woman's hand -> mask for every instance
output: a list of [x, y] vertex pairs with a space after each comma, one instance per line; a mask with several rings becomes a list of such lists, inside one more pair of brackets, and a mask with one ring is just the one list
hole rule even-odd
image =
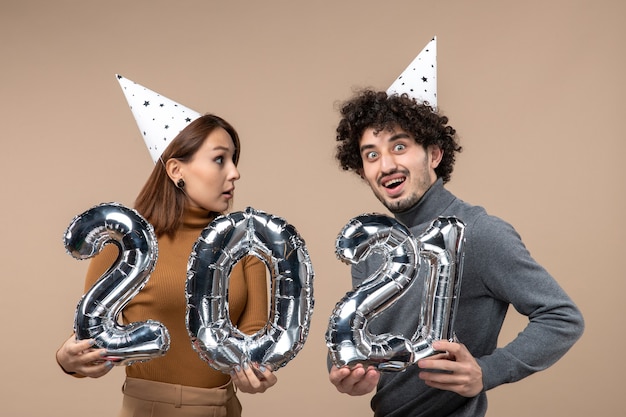
[[231, 373], [231, 377], [235, 385], [241, 392], [250, 393], [262, 393], [277, 383], [277, 379], [270, 367], [256, 364], [250, 364], [246, 362], [241, 366], [237, 366]]
[[113, 363], [105, 358], [106, 354], [106, 350], [93, 348], [94, 339], [77, 340], [73, 334], [59, 349], [56, 354], [56, 359], [58, 363], [65, 372], [69, 374], [77, 374], [93, 378], [98, 378], [108, 373], [113, 368]]

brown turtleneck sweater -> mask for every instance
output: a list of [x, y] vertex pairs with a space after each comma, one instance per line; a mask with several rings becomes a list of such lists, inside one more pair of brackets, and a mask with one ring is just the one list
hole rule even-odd
[[[218, 387], [228, 382], [230, 377], [210, 367], [192, 348], [185, 321], [186, 309], [185, 286], [188, 260], [193, 245], [203, 230], [211, 220], [207, 211], [200, 209], [188, 209], [185, 214], [184, 223], [173, 240], [164, 235], [158, 239], [158, 257], [155, 269], [144, 288], [131, 300], [122, 313], [123, 323], [128, 323], [152, 319], [163, 323], [169, 330], [171, 341], [170, 348], [166, 355], [146, 362], [132, 364], [126, 368], [126, 374], [130, 377], [203, 388]], [[232, 322], [244, 333], [252, 334], [263, 327], [267, 321], [267, 286], [265, 265], [258, 258], [251, 256], [243, 259], [233, 268], [229, 283], [229, 309]], [[116, 259], [118, 251], [116, 245], [107, 245], [102, 252], [90, 262], [85, 283], [86, 292]]]

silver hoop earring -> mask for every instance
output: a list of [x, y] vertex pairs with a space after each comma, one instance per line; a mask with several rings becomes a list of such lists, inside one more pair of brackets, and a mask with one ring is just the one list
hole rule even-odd
[[183, 189], [185, 186], [185, 182], [183, 178], [181, 178], [176, 182], [176, 186], [180, 189]]

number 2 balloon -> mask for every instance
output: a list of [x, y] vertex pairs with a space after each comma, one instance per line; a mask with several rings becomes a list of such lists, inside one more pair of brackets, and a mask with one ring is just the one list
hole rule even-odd
[[[302, 348], [308, 334], [313, 307], [313, 270], [305, 244], [295, 228], [280, 218], [248, 207], [244, 212], [236, 212], [217, 218], [205, 228], [194, 246], [188, 263], [187, 296], [187, 327], [194, 348], [203, 360], [216, 369], [228, 374], [235, 366], [252, 362], [268, 365], [275, 370], [287, 364]], [[271, 275], [271, 294], [270, 317], [265, 327], [253, 335], [244, 334], [232, 324], [228, 310], [228, 286], [230, 273], [235, 264], [247, 255], [254, 255], [264, 262]]]
[[[334, 365], [352, 367], [359, 363], [365, 366], [373, 366], [382, 371], [400, 371], [423, 358], [437, 353], [432, 347], [433, 341], [441, 339], [454, 340], [453, 322], [459, 295], [462, 270], [465, 225], [455, 217], [441, 217], [432, 222], [429, 228], [416, 239], [407, 228], [393, 218], [376, 214], [364, 214], [353, 219], [341, 230], [336, 242], [336, 253], [339, 259], [347, 263], [359, 263], [375, 252], [382, 254], [384, 263], [376, 272], [343, 298], [336, 306], [331, 315], [325, 339]], [[394, 334], [372, 335], [368, 329], [369, 322], [398, 300], [418, 275], [425, 275], [424, 290], [415, 335], [410, 338]], [[427, 274], [419, 274], [421, 267], [427, 267]]]
[[74, 257], [81, 260], [93, 257], [108, 243], [113, 243], [119, 248], [119, 254], [115, 262], [80, 300], [75, 313], [74, 331], [78, 340], [94, 338], [96, 347], [107, 349], [108, 357], [118, 364], [130, 364], [134, 362], [148, 360], [165, 354], [169, 348], [170, 338], [167, 329], [159, 322], [150, 320], [122, 325], [118, 323], [118, 317], [125, 305], [145, 286], [156, 262], [158, 250], [156, 238], [152, 226], [134, 210], [117, 203], [105, 203], [92, 208], [74, 218], [64, 234], [65, 249]]

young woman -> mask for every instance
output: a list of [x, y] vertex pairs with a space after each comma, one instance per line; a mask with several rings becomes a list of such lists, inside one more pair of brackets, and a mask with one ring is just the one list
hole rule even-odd
[[[240, 151], [238, 134], [231, 125], [219, 117], [208, 114], [193, 120], [165, 149], [136, 200], [135, 208], [155, 229], [159, 250], [155, 269], [146, 285], [123, 310], [122, 317], [127, 323], [151, 319], [159, 321], [168, 328], [171, 340], [169, 349], [165, 356], [127, 366], [123, 405], [120, 416], [240, 416], [241, 406], [235, 394], [235, 387], [243, 392], [261, 393], [278, 381], [271, 370], [255, 364], [245, 365], [228, 376], [211, 368], [192, 348], [185, 321], [186, 308], [185, 287], [187, 263], [193, 245], [204, 228], [219, 214], [227, 210], [234, 195], [235, 183], [240, 177], [237, 167]], [[252, 333], [262, 328], [267, 320], [267, 289], [265, 264], [251, 255], [245, 258], [235, 266], [230, 277], [229, 292], [229, 308], [232, 322], [243, 332]], [[105, 360], [106, 350], [93, 348], [93, 340], [77, 341], [73, 334], [56, 353], [57, 361], [64, 371], [78, 377], [100, 377], [112, 370], [113, 364]], [[116, 259], [118, 250], [114, 245], [108, 245], [90, 262], [85, 285], [87, 291]]]

